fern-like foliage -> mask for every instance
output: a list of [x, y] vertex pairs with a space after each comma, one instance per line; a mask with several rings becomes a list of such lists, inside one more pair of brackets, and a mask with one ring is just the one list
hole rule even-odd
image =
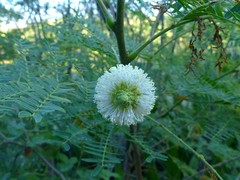
[[[103, 118], [98, 112], [93, 99], [97, 79], [108, 69], [119, 62], [117, 42], [114, 35], [97, 16], [94, 9], [93, 18], [82, 16], [78, 10], [51, 25], [44, 22], [32, 24], [33, 30], [29, 27], [18, 32], [14, 31], [9, 35], [2, 33], [0, 42], [4, 45], [3, 52], [12, 51], [7, 56], [1, 54], [5, 59], [0, 62], [0, 178], [5, 179], [36, 179], [42, 178], [81, 179], [137, 179], [140, 173], [145, 179], [195, 179], [205, 179], [213, 173], [182, 144], [174, 137], [179, 137], [202, 156], [220, 172], [224, 179], [233, 179], [239, 175], [239, 163], [240, 121], [239, 66], [238, 39], [236, 31], [239, 21], [239, 5], [232, 2], [214, 1], [205, 3], [197, 1], [183, 0], [179, 1], [168, 1], [164, 4], [152, 5], [142, 1], [136, 1], [132, 7], [131, 1], [127, 2], [125, 28], [124, 33], [128, 55], [153, 35], [174, 24], [181, 19], [185, 22], [198, 19], [198, 16], [204, 16], [204, 21], [198, 21], [200, 27], [191, 29], [197, 23], [179, 27], [161, 37], [161, 44], [157, 39], [130, 64], [139, 66], [146, 71], [155, 83], [157, 100], [150, 116], [156, 121], [151, 121], [149, 117], [137, 125], [132, 127], [118, 126]], [[204, 48], [207, 52], [203, 56], [206, 60], [194, 61], [191, 72], [184, 76], [191, 53], [189, 47], [190, 33], [198, 35], [205, 25], [213, 25], [213, 21], [207, 21], [210, 15], [216, 22], [216, 26], [206, 27], [206, 31], [200, 35], [203, 41], [195, 42], [194, 46], [198, 49]], [[215, 42], [212, 38], [217, 31], [224, 49], [226, 43], [226, 52], [229, 56], [229, 62], [225, 63], [220, 72], [214, 67], [219, 51], [211, 47]], [[220, 32], [220, 27], [224, 27], [224, 23], [228, 23], [230, 27], [226, 33]], [[172, 136], [156, 122], [164, 125], [177, 136]], [[104, 1], [109, 8], [116, 1]], [[157, 8], [158, 16], [152, 11]], [[22, 39], [24, 33], [27, 37]], [[228, 39], [227, 33], [231, 34]]]

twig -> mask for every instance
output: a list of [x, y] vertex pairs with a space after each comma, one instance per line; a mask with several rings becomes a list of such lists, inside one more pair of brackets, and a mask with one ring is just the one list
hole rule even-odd
[[203, 155], [198, 153], [199, 152], [197, 152], [191, 147], [187, 144], [180, 138], [176, 135], [170, 130], [161, 123], [152, 118], [148, 116], [148, 118], [154, 122], [161, 127], [167, 132], [171, 135], [182, 144], [194, 154], [202, 161], [203, 161], [206, 166], [221, 180], [223, 180], [223, 179], [213, 167], [213, 166], [208, 163]]
[[14, 168], [16, 164], [18, 158], [22, 153], [22, 147], [21, 150], [19, 152], [18, 151], [14, 157], [14, 159], [12, 163], [12, 166], [11, 171], [14, 172]]
[[177, 101], [173, 106], [164, 113], [160, 115], [160, 118], [166, 117], [172, 110], [180, 104], [182, 104], [180, 103], [184, 100], [180, 99], [182, 100]]
[[228, 75], [232, 73], [237, 72], [236, 70], [240, 65], [240, 63], [238, 64], [231, 70], [227, 72], [219, 77], [213, 80], [216, 81], [217, 81]]
[[26, 147], [26, 146], [16, 142], [9, 140], [9, 138], [5, 136], [2, 132], [0, 132], [0, 136], [4, 139], [2, 140], [4, 141], [0, 142], [0, 146], [4, 144], [12, 144], [17, 145], [22, 147]]
[[[58, 170], [49, 162], [48, 161], [46, 158], [34, 149], [33, 148], [33, 152], [41, 158], [39, 159], [42, 159], [44, 163], [56, 173], [62, 180], [66, 180], [66, 179], [62, 173]], [[2, 141], [0, 145], [5, 144], [12, 144], [17, 145], [23, 148], [27, 147], [28, 146], [18, 143], [17, 143], [13, 141], [8, 140], [8, 139], [4, 134], [0, 132], [0, 137], [1, 135], [4, 139], [3, 143]]]
[[191, 20], [187, 20], [177, 23], [178, 24], [174, 24], [167, 28], [157, 33], [141, 45], [134, 51], [130, 54], [129, 55], [129, 60], [131, 61], [135, 59], [141, 51], [153, 41], [170, 30], [183, 25], [191, 22], [195, 20], [196, 19], [189, 19]]
[[[174, 108], [178, 106], [183, 100], [182, 99], [178, 101], [174, 104], [174, 105], [165, 112], [163, 114], [159, 114], [161, 115], [157, 118], [163, 118], [167, 116], [173, 109], [174, 111]], [[145, 140], [147, 140], [147, 139], [154, 127], [154, 125], [152, 125], [148, 130], [145, 136]]]
[[45, 157], [34, 149], [33, 148], [33, 152], [40, 157], [40, 160], [41, 158], [43, 162], [51, 169], [63, 180], [66, 180], [65, 176], [51, 164]]
[[106, 20], [107, 25], [111, 28], [113, 28], [114, 22], [114, 20], [110, 13], [109, 13], [102, 0], [96, 0], [104, 16]]
[[154, 57], [156, 55], [167, 46], [173, 42], [174, 41], [181, 37], [184, 37], [182, 36], [186, 34], [190, 32], [188, 31], [187, 31], [183, 33], [177, 36], [176, 36], [169, 41], [164, 44], [165, 45], [160, 46], [160, 48], [155, 52], [154, 53]]
[[[227, 160], [223, 161], [213, 165], [211, 166], [215, 168], [220, 167], [225, 164], [230, 163], [228, 162], [234, 161], [240, 159], [240, 156], [236, 156], [238, 157], [231, 158]], [[207, 171], [209, 171], [209, 168], [206, 168], [201, 170], [195, 174], [184, 179], [184, 180], [188, 180], [191, 179], [196, 176], [204, 173]]]

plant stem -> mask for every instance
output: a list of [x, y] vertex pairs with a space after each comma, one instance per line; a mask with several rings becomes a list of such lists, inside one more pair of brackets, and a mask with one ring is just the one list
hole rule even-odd
[[[240, 158], [240, 156], [236, 156], [238, 157], [234, 157], [227, 160], [225, 160], [216, 164], [212, 165], [214, 168], [220, 167], [225, 164], [230, 163], [228, 162], [239, 160]], [[188, 177], [185, 179], [183, 180], [189, 180], [193, 179], [194, 176], [197, 176], [204, 173], [210, 169], [208, 168], [207, 168], [200, 170], [200, 171], [193, 175]]]
[[114, 24], [114, 20], [110, 13], [108, 11], [102, 0], [96, 0], [97, 3], [102, 11], [103, 14], [106, 20], [107, 25], [112, 29]]
[[124, 8], [125, 0], [118, 0], [117, 3], [117, 14], [116, 21], [114, 20], [110, 14], [102, 1], [103, 0], [96, 0], [101, 10], [104, 15], [107, 24], [114, 33], [116, 37], [118, 46], [120, 60], [122, 64], [126, 65], [127, 64], [130, 62], [128, 56], [125, 45], [124, 32]]
[[[58, 175], [62, 180], [66, 180], [65, 176], [57, 169], [47, 160], [44, 156], [34, 149], [33, 150], [33, 151], [36, 155], [40, 157], [41, 161], [42, 159], [44, 163]], [[23, 148], [26, 148], [27, 146], [13, 141], [9, 140], [4, 134], [0, 132], [0, 136], [4, 139], [4, 141], [0, 143], [0, 145], [5, 144], [11, 144], [19, 146]]]
[[181, 104], [181, 102], [184, 100], [182, 99], [181, 99], [177, 101], [172, 107], [162, 114], [160, 114], [160, 118], [166, 117], [173, 109], [174, 111], [174, 108]]
[[134, 51], [129, 55], [129, 60], [131, 61], [135, 59], [141, 51], [153, 41], [157, 38], [170, 30], [180, 26], [186, 24], [195, 20], [196, 19], [189, 19], [191, 20], [187, 20], [179, 22], [176, 24], [174, 24], [167, 28], [157, 33], [141, 45]]
[[65, 176], [57, 169], [47, 160], [44, 156], [34, 149], [33, 149], [36, 155], [39, 156], [42, 161], [51, 169], [63, 180], [66, 180]]
[[212, 166], [208, 163], [203, 155], [198, 153], [199, 152], [197, 152], [187, 144], [180, 138], [176, 135], [170, 130], [169, 129], [159, 122], [148, 116], [148, 118], [160, 126], [167, 132], [171, 135], [181, 143], [194, 154], [202, 161], [203, 161], [206, 166], [221, 180], [223, 180], [223, 179], [213, 167], [214, 166]]
[[129, 62], [127, 53], [125, 45], [124, 32], [124, 6], [125, 0], [118, 0], [117, 3], [117, 16], [116, 20], [112, 29], [116, 37], [118, 46], [119, 54], [121, 63], [124, 64], [128, 64]]

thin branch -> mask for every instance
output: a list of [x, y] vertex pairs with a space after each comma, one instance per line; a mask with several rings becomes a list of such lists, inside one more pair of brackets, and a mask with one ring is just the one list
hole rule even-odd
[[182, 103], [180, 102], [184, 101], [182, 99], [178, 101], [172, 106], [172, 107], [165, 112], [166, 113], [161, 114], [159, 118], [161, 118], [165, 117], [173, 110], [175, 110], [173, 109]]
[[227, 72], [219, 77], [213, 80], [216, 81], [217, 81], [232, 73], [237, 72], [237, 70], [236, 70], [240, 65], [240, 63], [238, 64], [231, 70]]
[[182, 144], [194, 154], [202, 161], [203, 161], [206, 166], [221, 180], [223, 180], [223, 179], [213, 167], [213, 166], [208, 163], [205, 158], [202, 154], [200, 154], [187, 144], [180, 138], [176, 135], [170, 130], [161, 123], [152, 118], [148, 116], [148, 118], [164, 129], [164, 130], [174, 137], [176, 140]]
[[[169, 113], [175, 109], [175, 106], [176, 108], [179, 104], [180, 105], [183, 100], [180, 100], [178, 101], [171, 107], [165, 112], [163, 114], [159, 114], [161, 115], [157, 118], [162, 118], [166, 117]], [[147, 140], [147, 139], [154, 127], [154, 125], [152, 125], [148, 130], [145, 136], [145, 140]]]
[[114, 19], [108, 11], [102, 0], [96, 0], [97, 3], [102, 11], [103, 14], [106, 20], [107, 25], [112, 29], [114, 24], [115, 19], [114, 21]]
[[6, 140], [8, 138], [1, 132], [0, 131], [0, 136], [4, 139]]
[[51, 164], [45, 157], [34, 149], [33, 148], [34, 153], [38, 156], [40, 157], [40, 160], [41, 158], [43, 162], [51, 169], [63, 180], [66, 180], [65, 176]]
[[[151, 29], [150, 36], [151, 37], [153, 37], [156, 31], [158, 26], [159, 26], [161, 18], [160, 17], [162, 16], [162, 12], [160, 10], [156, 17], [156, 19]], [[153, 44], [150, 44], [150, 48], [152, 51], [153, 47]], [[163, 28], [164, 27], [161, 27], [161, 31]]]
[[130, 61], [134, 60], [143, 49], [156, 39], [170, 30], [183, 25], [191, 22], [195, 21], [195, 19], [189, 19], [191, 20], [182, 21], [176, 24], [174, 24], [167, 28], [157, 33], [141, 45], [134, 51], [129, 55], [129, 59]]
[[[44, 163], [58, 175], [62, 180], [66, 180], [66, 179], [63, 174], [52, 165], [45, 157], [34, 149], [33, 148], [33, 152], [42, 159]], [[0, 132], [0, 137], [1, 135], [4, 139], [4, 141], [0, 143], [0, 145], [5, 144], [11, 144], [19, 146], [23, 148], [24, 148], [28, 146], [18, 143], [17, 143], [13, 141], [8, 140], [8, 139], [4, 134]]]
[[182, 36], [186, 34], [190, 32], [189, 31], [187, 31], [183, 33], [177, 36], [176, 36], [166, 43], [164, 45], [160, 46], [160, 48], [155, 52], [154, 53], [154, 57], [156, 55], [167, 46], [173, 42], [174, 41], [181, 37], [184, 37]]
[[[127, 26], [129, 27], [130, 31], [132, 34], [131, 38], [132, 36], [134, 40], [135, 39], [134, 36], [135, 32], [132, 26], [131, 25], [130, 20], [125, 12], [126, 23], [127, 21]], [[137, 41], [137, 38], [136, 39]]]
[[[227, 160], [223, 161], [213, 165], [211, 166], [215, 168], [223, 166], [223, 165], [228, 163], [232, 161], [239, 160], [240, 158], [240, 156], [236, 156], [238, 157], [231, 158]], [[185, 180], [187, 180], [192, 179], [192, 178], [201, 174], [204, 174], [205, 172], [211, 170], [208, 168], [206, 168], [201, 170], [195, 174], [184, 179]]]

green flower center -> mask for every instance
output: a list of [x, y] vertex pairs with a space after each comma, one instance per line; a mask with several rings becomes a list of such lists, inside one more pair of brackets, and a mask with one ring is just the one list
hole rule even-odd
[[137, 105], [138, 100], [141, 95], [140, 91], [139, 91], [137, 86], [127, 84], [126, 82], [121, 82], [120, 84], [116, 85], [112, 91], [111, 96], [111, 102], [114, 106], [119, 108], [123, 110], [126, 109], [128, 109], [130, 107], [135, 108]]

